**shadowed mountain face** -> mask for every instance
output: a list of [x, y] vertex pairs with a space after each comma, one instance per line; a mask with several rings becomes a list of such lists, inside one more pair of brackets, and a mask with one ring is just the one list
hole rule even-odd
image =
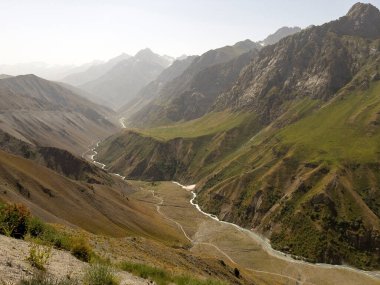
[[140, 90], [134, 99], [133, 99], [118, 110], [118, 113], [122, 116], [130, 118], [134, 114], [138, 112], [142, 109], [158, 96], [164, 87], [166, 83], [167, 83], [181, 75], [191, 64], [196, 57], [197, 56], [189, 56], [175, 61], [158, 76], [157, 79], [151, 82]]
[[70, 179], [91, 183], [111, 185], [112, 178], [103, 170], [88, 162], [83, 159], [76, 156], [65, 150], [52, 147], [47, 147], [35, 146], [13, 137], [7, 133], [0, 130], [0, 149], [9, 153], [31, 160], [49, 168], [56, 172], [61, 174]]
[[96, 102], [102, 103], [111, 108], [118, 108], [133, 99], [140, 90], [142, 88], [150, 82], [156, 79], [159, 74], [172, 63], [167, 57], [157, 55], [148, 49], [140, 51], [133, 57], [120, 61], [112, 68], [102, 76], [79, 86], [81, 88], [87, 91], [92, 95], [90, 99]]
[[3, 130], [16, 137], [33, 144], [44, 146], [54, 146], [69, 150], [79, 154], [86, 150], [90, 143], [113, 132], [117, 129], [115, 125], [106, 119], [106, 116], [112, 115], [112, 111], [106, 108], [95, 104], [77, 95], [70, 90], [65, 88], [60, 85], [37, 77], [33, 75], [27, 75], [1, 79], [0, 82], [0, 126]]
[[[99, 159], [107, 162], [115, 170], [134, 178], [178, 180], [191, 183], [197, 182], [198, 201], [205, 210], [222, 218], [262, 232], [268, 236], [275, 248], [314, 262], [351, 264], [361, 268], [380, 268], [380, 195], [379, 158], [380, 68], [380, 11], [371, 4], [355, 4], [345, 16], [335, 21], [309, 28], [261, 49], [240, 73], [230, 89], [217, 95], [214, 104], [199, 119], [137, 131], [125, 131], [109, 138], [99, 147]], [[171, 114], [176, 112], [161, 103], [160, 108]], [[207, 72], [199, 80], [213, 74]]]

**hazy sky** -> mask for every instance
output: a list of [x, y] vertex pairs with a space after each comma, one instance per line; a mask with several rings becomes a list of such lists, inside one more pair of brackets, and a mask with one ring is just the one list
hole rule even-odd
[[[42, 61], [53, 64], [79, 64], [98, 59], [108, 59], [124, 52], [132, 55], [142, 48], [149, 47], [157, 53], [178, 56], [184, 54], [200, 54], [208, 50], [246, 39], [261, 40], [281, 26], [296, 26], [305, 27], [311, 24], [320, 24], [344, 15], [356, 1], [345, 0], [149, 0], [124, 1], [120, 0], [0, 0], [0, 27], [1, 32], [0, 57], [0, 64], [7, 64], [23, 62]], [[380, 0], [367, 1], [380, 8]]]

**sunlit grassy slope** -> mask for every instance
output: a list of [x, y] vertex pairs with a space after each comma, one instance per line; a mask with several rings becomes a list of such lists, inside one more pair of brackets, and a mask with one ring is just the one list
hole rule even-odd
[[380, 83], [375, 83], [368, 91], [357, 91], [343, 97], [339, 97], [334, 101], [316, 112], [294, 124], [287, 127], [279, 133], [277, 137], [285, 144], [294, 146], [297, 157], [317, 161], [325, 161], [333, 163], [338, 163], [344, 161], [367, 162], [375, 162], [379, 160], [380, 135], [379, 129], [380, 119]]
[[249, 115], [248, 113], [241, 113], [219, 112], [213, 112], [208, 114], [201, 118], [190, 121], [177, 123], [172, 125], [160, 127], [149, 129], [138, 130], [138, 132], [144, 135], [153, 137], [160, 140], [168, 140], [179, 137], [186, 138], [190, 138], [208, 135], [231, 129], [239, 125], [247, 119]]

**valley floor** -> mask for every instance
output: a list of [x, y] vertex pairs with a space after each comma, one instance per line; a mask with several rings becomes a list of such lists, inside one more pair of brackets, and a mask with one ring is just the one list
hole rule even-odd
[[199, 212], [189, 201], [192, 197], [192, 193], [171, 182], [158, 182], [154, 183], [129, 181], [142, 189], [132, 194], [135, 198], [156, 209], [160, 215], [167, 219], [168, 223], [172, 223], [177, 229], [192, 245], [190, 250], [195, 254], [211, 256], [221, 260], [233, 267], [239, 268], [242, 275], [257, 280], [262, 280], [264, 284], [309, 284], [313, 285], [342, 284], [380, 284], [380, 278], [378, 272], [369, 273], [340, 266], [316, 265], [283, 258], [269, 253], [263, 246], [262, 242], [249, 233], [238, 228], [231, 224], [219, 222]]

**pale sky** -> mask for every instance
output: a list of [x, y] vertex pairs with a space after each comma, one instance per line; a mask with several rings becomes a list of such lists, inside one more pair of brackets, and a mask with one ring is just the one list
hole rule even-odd
[[[124, 52], [133, 55], [139, 50], [148, 47], [157, 53], [174, 56], [200, 54], [208, 50], [237, 42], [248, 38], [255, 41], [261, 40], [281, 26], [295, 26], [306, 27], [312, 24], [321, 24], [344, 15], [356, 1], [346, 0], [152, 0], [102, 0], [0, 0], [0, 29], [1, 33], [0, 50], [0, 64], [11, 64], [25, 62], [41, 61], [52, 64], [80, 64], [97, 59], [106, 60]], [[367, 1], [380, 8], [380, 0]]]

